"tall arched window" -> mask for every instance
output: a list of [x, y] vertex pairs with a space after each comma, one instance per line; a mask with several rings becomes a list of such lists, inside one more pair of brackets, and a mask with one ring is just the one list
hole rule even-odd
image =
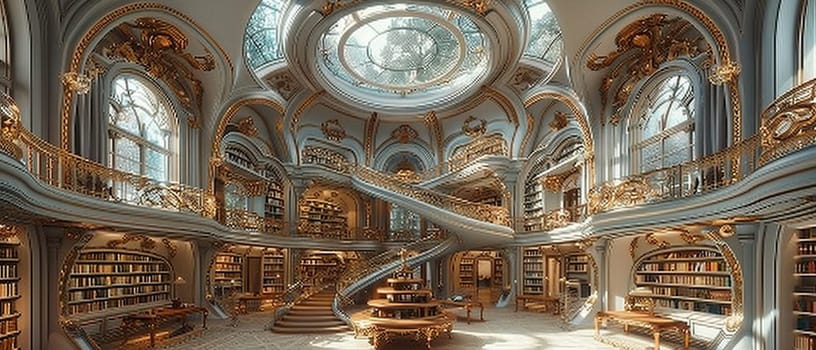
[[675, 74], [661, 80], [646, 98], [644, 106], [642, 104], [636, 131], [635, 151], [638, 155], [639, 167], [641, 172], [668, 167], [688, 161], [693, 158], [694, 94], [691, 80], [687, 76]]
[[162, 181], [170, 180], [173, 167], [171, 161], [175, 158], [173, 143], [176, 138], [176, 123], [168, 100], [155, 85], [142, 78], [127, 73], [116, 78], [113, 82], [109, 110], [109, 164], [112, 168]]

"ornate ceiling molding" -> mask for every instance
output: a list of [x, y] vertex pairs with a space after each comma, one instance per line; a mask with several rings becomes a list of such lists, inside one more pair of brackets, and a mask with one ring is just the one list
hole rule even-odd
[[238, 131], [249, 137], [258, 137], [259, 133], [256, 126], [255, 127], [254, 122], [253, 117], [249, 116], [239, 120], [237, 123]]
[[[476, 13], [483, 16], [490, 10], [490, 0], [445, 0], [444, 2]], [[327, 16], [345, 7], [357, 5], [366, 1], [364, 0], [326, 0], [320, 8], [323, 15]]]
[[413, 129], [409, 124], [403, 124], [398, 127], [392, 131], [391, 136], [394, 139], [398, 142], [402, 144], [406, 144], [411, 142], [418, 137], [417, 131]]
[[616, 126], [622, 118], [621, 113], [636, 85], [643, 79], [652, 75], [664, 63], [682, 56], [694, 57], [703, 52], [710, 52], [702, 36], [688, 21], [678, 18], [669, 18], [664, 14], [653, 14], [648, 17], [640, 19], [625, 26], [616, 36], [616, 50], [600, 56], [594, 53], [589, 54], [586, 65], [590, 70], [596, 71], [612, 67], [605, 77], [600, 87], [602, 110], [601, 125], [605, 124], [604, 116], [609, 102], [610, 95], [613, 95], [612, 108], [609, 122]]
[[567, 126], [568, 122], [566, 113], [559, 111], [555, 111], [553, 119], [549, 124], [550, 129], [553, 131], [559, 131]]
[[469, 137], [474, 138], [484, 135], [486, 131], [486, 127], [487, 123], [486, 120], [475, 117], [471, 115], [465, 119], [461, 128], [462, 132]]
[[435, 146], [437, 153], [437, 160], [440, 164], [443, 160], [443, 143], [442, 128], [438, 118], [434, 111], [430, 111], [425, 115], [424, 119], [425, 125], [429, 128], [431, 136], [431, 140], [435, 141]]
[[372, 112], [372, 113], [368, 120], [366, 120], [364, 142], [365, 162], [366, 166], [370, 166], [372, 161], [374, 157], [374, 145], [376, 141], [376, 132], [378, 128], [379, 124], [379, 116], [377, 112]]
[[[95, 23], [91, 27], [79, 41], [76, 45], [67, 72], [74, 72], [78, 74], [84, 74], [82, 65], [90, 61], [87, 50], [101, 32], [109, 27], [112, 23], [129, 14], [141, 11], [156, 10], [167, 13], [188, 23], [210, 43], [218, 49], [221, 57], [225, 59], [229, 67], [230, 72], [234, 71], [233, 63], [225, 51], [211, 35], [188, 16], [183, 13], [160, 3], [148, 2], [128, 5], [119, 8], [109, 13]], [[63, 92], [60, 117], [61, 121], [60, 130], [60, 147], [64, 150], [70, 150], [70, 128], [72, 105], [76, 92], [66, 88]]]
[[332, 119], [321, 123], [321, 131], [326, 139], [331, 141], [338, 142], [342, 141], [346, 136], [346, 131], [340, 123], [338, 119]]
[[288, 70], [286, 70], [270, 75], [267, 81], [270, 87], [277, 91], [285, 100], [289, 100], [303, 88], [302, 86], [293, 76]]

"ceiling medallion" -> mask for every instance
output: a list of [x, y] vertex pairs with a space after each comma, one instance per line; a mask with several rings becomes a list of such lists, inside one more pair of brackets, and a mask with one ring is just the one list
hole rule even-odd
[[483, 119], [478, 119], [471, 115], [464, 121], [462, 128], [462, 132], [467, 135], [474, 138], [485, 134], [486, 130], [486, 126], [487, 122]]
[[338, 142], [346, 137], [346, 133], [344, 129], [337, 118], [323, 122], [321, 125], [321, 130], [324, 135], [327, 139], [333, 141]]
[[418, 133], [410, 126], [406, 124], [403, 124], [391, 132], [391, 137], [395, 139], [402, 144], [406, 144], [412, 141], [418, 137]]

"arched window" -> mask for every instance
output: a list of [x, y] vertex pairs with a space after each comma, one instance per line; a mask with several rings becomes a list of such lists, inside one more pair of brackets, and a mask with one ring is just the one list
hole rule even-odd
[[635, 135], [635, 152], [638, 156], [639, 166], [641, 172], [668, 167], [689, 161], [693, 158], [694, 93], [691, 80], [687, 76], [675, 74], [661, 80], [646, 98], [644, 106], [642, 104]]
[[390, 232], [409, 232], [420, 233], [420, 218], [417, 214], [395, 204], [392, 204], [390, 214]]
[[155, 85], [142, 78], [128, 74], [119, 75], [113, 82], [109, 108], [109, 164], [112, 168], [139, 175], [143, 175], [155, 180], [164, 181], [170, 180], [173, 168], [172, 161], [175, 157], [173, 144], [176, 138], [176, 123], [168, 100]]
[[560, 28], [554, 14], [550, 9], [546, 0], [525, 0], [524, 4], [527, 9], [530, 20], [530, 27], [527, 46], [524, 52], [524, 56], [542, 60], [551, 64], [555, 64], [561, 56], [563, 42]]
[[808, 81], [816, 77], [816, 0], [803, 1], [802, 18], [801, 22], [803, 27], [800, 31], [801, 41], [800, 55], [802, 74], [802, 80], [800, 83]]

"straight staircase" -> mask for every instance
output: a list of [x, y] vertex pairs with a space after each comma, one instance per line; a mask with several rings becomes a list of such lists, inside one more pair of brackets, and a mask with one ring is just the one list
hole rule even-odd
[[335, 297], [335, 285], [330, 285], [323, 290], [302, 301], [294, 305], [279, 319], [275, 323], [272, 327], [272, 331], [278, 333], [300, 334], [317, 333], [334, 333], [350, 331], [347, 323], [336, 316], [332, 309], [332, 304]]

